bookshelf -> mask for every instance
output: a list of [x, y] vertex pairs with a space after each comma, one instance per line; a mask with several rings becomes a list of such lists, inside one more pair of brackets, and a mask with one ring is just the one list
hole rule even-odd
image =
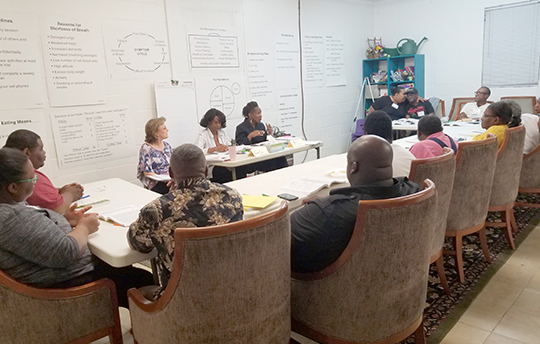
[[[383, 70], [387, 72], [388, 77], [385, 82], [371, 83], [372, 87], [380, 88], [386, 92], [386, 94], [390, 94], [391, 87], [407, 84], [411, 84], [418, 90], [420, 97], [424, 97], [424, 82], [425, 74], [424, 61], [425, 57], [421, 54], [416, 54], [414, 55], [405, 55], [372, 59], [367, 59], [363, 60], [363, 78], [370, 77], [372, 73], [376, 73], [380, 70]], [[390, 75], [390, 71], [403, 70], [407, 67], [414, 67], [414, 80], [397, 81], [393, 81]], [[368, 87], [366, 88], [365, 97], [366, 101], [365, 104], [367, 110], [372, 103], [371, 94]], [[376, 100], [378, 98], [377, 94], [373, 94]]]

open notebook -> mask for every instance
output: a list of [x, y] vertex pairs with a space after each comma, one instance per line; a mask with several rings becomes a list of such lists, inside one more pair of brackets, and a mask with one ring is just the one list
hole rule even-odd
[[140, 208], [132, 205], [125, 206], [108, 211], [102, 212], [99, 213], [98, 218], [103, 220], [127, 227], [132, 223], [137, 220], [139, 214]]
[[311, 195], [326, 187], [330, 187], [333, 183], [344, 183], [348, 180], [341, 178], [326, 178], [306, 177], [302, 177], [304, 178], [297, 179], [293, 181], [289, 184], [281, 188], [286, 191], [297, 195], [300, 194]]

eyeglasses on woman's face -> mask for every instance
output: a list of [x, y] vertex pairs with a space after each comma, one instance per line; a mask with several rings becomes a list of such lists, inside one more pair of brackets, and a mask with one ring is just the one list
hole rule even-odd
[[34, 178], [21, 180], [15, 182], [17, 183], [32, 182], [32, 184], [36, 184], [38, 180], [38, 176], [35, 174], [34, 173]]

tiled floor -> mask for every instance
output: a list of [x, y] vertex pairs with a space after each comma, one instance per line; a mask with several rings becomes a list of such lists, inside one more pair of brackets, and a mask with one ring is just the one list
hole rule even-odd
[[[492, 279], [455, 326], [442, 341], [441, 344], [540, 344], [540, 226], [537, 226], [511, 257]], [[129, 331], [131, 327], [128, 310], [121, 308], [120, 314], [125, 344], [133, 344], [133, 338]], [[293, 333], [293, 338], [303, 344], [316, 344], [315, 342]], [[92, 344], [100, 344], [109, 343], [106, 337]]]
[[443, 340], [440, 344], [540, 344], [540, 226], [531, 232], [528, 237], [493, 278], [461, 318], [456, 325]]

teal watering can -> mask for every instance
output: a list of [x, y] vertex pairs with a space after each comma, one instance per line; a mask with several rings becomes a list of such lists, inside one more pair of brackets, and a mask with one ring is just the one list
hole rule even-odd
[[[417, 44], [416, 44], [414, 40], [406, 38], [401, 39], [397, 44], [396, 48], [400, 55], [409, 55], [416, 54], [417, 51], [419, 47], [427, 38], [423, 37], [421, 41]], [[400, 43], [405, 41], [405, 43], [403, 43], [400, 47]]]

